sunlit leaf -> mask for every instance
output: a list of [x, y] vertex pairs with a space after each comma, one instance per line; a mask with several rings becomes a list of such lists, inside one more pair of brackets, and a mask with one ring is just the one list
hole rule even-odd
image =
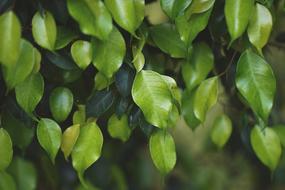
[[8, 167], [12, 159], [13, 154], [12, 143], [10, 136], [6, 130], [2, 128], [0, 128], [0, 143], [1, 147], [0, 152], [0, 173]]

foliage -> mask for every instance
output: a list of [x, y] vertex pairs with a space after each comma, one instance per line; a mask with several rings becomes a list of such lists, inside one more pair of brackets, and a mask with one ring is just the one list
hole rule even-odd
[[[276, 96], [279, 80], [267, 59], [267, 45], [274, 44], [280, 21], [284, 12], [284, 0], [183, 0], [179, 1], [171, 0], [43, 0], [39, 1], [3, 0], [0, 4], [0, 63], [1, 67], [0, 80], [0, 189], [36, 189], [44, 178], [49, 182], [47, 189], [68, 188], [58, 182], [53, 175], [56, 170], [65, 171], [64, 167], [73, 167], [73, 173], [77, 173], [78, 178], [69, 179], [68, 185], [78, 183], [78, 189], [97, 189], [92, 180], [92, 174], [88, 173], [101, 159], [116, 157], [118, 147], [131, 147], [130, 152], [147, 143], [149, 157], [153, 160], [153, 164], [163, 176], [169, 175], [180, 159], [173, 134], [183, 120], [193, 131], [203, 127], [211, 117], [209, 113], [215, 106], [223, 104], [224, 110], [213, 119], [210, 139], [219, 148], [223, 148], [233, 135], [241, 135], [248, 152], [255, 153], [256, 157], [273, 172], [278, 168], [284, 144], [285, 127], [275, 113]], [[126, 189], [128, 185], [124, 176], [123, 168], [111, 161], [110, 177], [120, 189]], [[44, 173], [40, 174], [36, 167], [41, 167]], [[243, 130], [248, 130], [246, 136]]]

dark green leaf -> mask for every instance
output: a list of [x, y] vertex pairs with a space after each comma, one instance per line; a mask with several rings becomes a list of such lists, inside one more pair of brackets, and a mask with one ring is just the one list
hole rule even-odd
[[0, 171], [0, 189], [3, 190], [17, 190], [15, 181], [14, 180], [12, 177], [12, 176], [5, 172]]
[[118, 71], [115, 76], [115, 83], [117, 88], [119, 92], [124, 98], [128, 97], [131, 93], [132, 84], [135, 76], [135, 73], [130, 67], [126, 66], [122, 66]]
[[89, 118], [90, 116], [93, 117], [97, 118], [99, 117], [109, 109], [113, 103], [115, 99], [114, 95], [113, 95], [112, 91], [104, 90], [103, 91], [99, 91], [95, 92], [87, 102], [86, 105], [86, 114]]
[[170, 18], [174, 19], [178, 16], [182, 14], [187, 7], [191, 4], [192, 0], [178, 0], [180, 1], [172, 0], [160, 0], [160, 2], [161, 6], [164, 11]]
[[57, 37], [55, 45], [55, 48], [56, 50], [61, 49], [65, 47], [72, 41], [78, 37], [78, 35], [75, 31], [71, 30], [68, 28], [61, 26], [60, 25], [57, 29]]
[[48, 60], [53, 64], [62, 69], [67, 70], [73, 70], [78, 69], [78, 68], [74, 61], [69, 56], [69, 55], [64, 54], [62, 55], [58, 53], [54, 52], [46, 52], [45, 55]]

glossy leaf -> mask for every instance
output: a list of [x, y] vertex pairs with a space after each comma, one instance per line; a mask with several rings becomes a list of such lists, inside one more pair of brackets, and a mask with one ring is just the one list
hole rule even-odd
[[180, 35], [181, 40], [185, 42], [186, 44], [187, 45], [191, 43], [196, 37], [199, 33], [205, 29], [208, 24], [209, 19], [212, 12], [212, 8], [211, 8], [205, 12], [191, 15], [189, 19], [187, 19], [187, 15], [182, 15], [177, 17], [175, 21], [176, 26], [178, 31]]
[[9, 11], [0, 16], [0, 62], [4, 65], [12, 65], [16, 63], [20, 54], [20, 47], [21, 29], [21, 25], [19, 20], [13, 11]]
[[42, 16], [40, 12], [37, 12], [34, 16], [32, 20], [32, 30], [33, 36], [37, 44], [46, 49], [51, 50], [51, 51], [55, 49], [55, 45], [57, 37], [57, 29], [55, 21], [53, 15], [49, 12], [45, 12]]
[[182, 64], [182, 73], [183, 79], [188, 90], [192, 90], [193, 89], [198, 85], [208, 76], [209, 72], [213, 69], [214, 65], [214, 56], [212, 51], [209, 46], [205, 43], [201, 42], [203, 43], [198, 43], [193, 45], [193, 48], [189, 61]]
[[49, 98], [49, 102], [50, 110], [54, 119], [59, 122], [66, 120], [72, 109], [73, 105], [73, 95], [71, 91], [67, 88], [63, 87], [56, 87], [51, 93]]
[[142, 22], [144, 18], [144, 12], [145, 0], [105, 0], [105, 3], [107, 7], [108, 8], [117, 24], [132, 34], [135, 34], [135, 30], [139, 27]]
[[182, 14], [187, 7], [191, 4], [192, 0], [182, 0], [178, 1], [174, 0], [160, 0], [160, 2], [161, 6], [164, 11], [170, 18], [174, 19], [178, 16]]
[[119, 139], [124, 142], [128, 140], [131, 134], [131, 130], [129, 126], [128, 125], [128, 120], [127, 115], [124, 115], [120, 118], [119, 118], [114, 114], [113, 114], [108, 121], [108, 131], [111, 137]]
[[271, 14], [269, 10], [264, 6], [258, 3], [257, 3], [253, 9], [253, 13], [249, 22], [248, 31], [247, 29], [249, 39], [252, 44], [256, 47], [261, 54], [262, 54], [262, 50], [261, 49], [265, 46], [268, 41], [272, 28], [273, 23]]
[[215, 144], [220, 148], [222, 148], [226, 143], [230, 137], [230, 136], [232, 132], [232, 123], [230, 119], [227, 115], [223, 114], [223, 115], [218, 116], [215, 120], [213, 124], [211, 134], [211, 138], [214, 144]]
[[55, 162], [55, 158], [57, 154], [60, 147], [61, 143], [62, 134], [61, 129], [58, 124], [54, 121], [50, 119], [46, 118], [41, 118], [41, 119], [38, 124], [37, 129], [37, 137], [39, 142], [42, 147], [48, 154], [53, 163]]
[[83, 69], [87, 68], [90, 63], [91, 63], [92, 59], [92, 47], [90, 43], [86, 41], [79, 40], [75, 42], [74, 42], [71, 47], [71, 54], [73, 59], [78, 66], [82, 69]]
[[153, 71], [147, 70], [141, 70], [136, 76], [133, 84], [132, 91], [132, 96], [135, 103], [139, 106], [143, 113], [147, 121], [156, 127], [163, 128], [167, 127], [168, 119], [169, 114], [172, 108], [172, 95], [167, 83], [166, 83], [161, 75]]
[[95, 76], [94, 80], [95, 84], [94, 88], [97, 90], [102, 90], [110, 85], [112, 81], [106, 77], [102, 73], [98, 72]]
[[43, 95], [44, 89], [44, 82], [43, 78], [40, 73], [36, 73], [38, 74], [33, 74], [28, 77], [28, 78], [18, 85], [16, 86], [15, 91], [16, 95], [16, 99], [18, 103], [25, 112], [29, 114], [33, 114], [31, 113], [33, 112], [40, 101]]
[[245, 51], [239, 59], [237, 66], [236, 75], [236, 85], [239, 91], [246, 100], [255, 113], [260, 117], [266, 122], [267, 122], [268, 117], [273, 105], [273, 101], [275, 93], [276, 88], [276, 84], [275, 77], [271, 68], [269, 64], [267, 64], [265, 60], [249, 50]]
[[30, 162], [20, 158], [21, 157], [15, 157], [12, 162], [8, 169], [8, 170], [11, 175], [15, 180], [17, 187], [17, 189], [26, 190], [35, 190], [37, 185], [37, 174], [35, 166]]
[[216, 104], [218, 95], [218, 78], [216, 77], [212, 77], [202, 82], [198, 88], [195, 94], [194, 101], [194, 113], [197, 118], [198, 119], [202, 122], [204, 122], [207, 114], [208, 110]]
[[126, 52], [126, 47], [124, 39], [120, 32], [115, 28], [114, 27], [111, 33], [110, 32], [109, 38], [105, 41], [100, 41], [94, 38], [93, 38], [92, 42], [93, 54], [93, 65], [103, 74], [108, 78], [111, 78], [115, 72], [119, 69], [123, 62], [124, 57]]
[[247, 27], [249, 22], [254, 4], [254, 0], [226, 0], [225, 3], [225, 17], [228, 30], [231, 37], [231, 42], [238, 38], [243, 34]]
[[184, 58], [186, 55], [186, 46], [180, 38], [178, 31], [175, 28], [175, 26], [170, 24], [165, 23], [163, 24], [157, 25], [150, 28], [150, 33], [152, 38], [157, 46], [164, 52], [170, 55], [171, 57], [176, 58]]
[[188, 91], [190, 90], [186, 90], [183, 92], [182, 101], [182, 116], [183, 116], [186, 123], [190, 128], [194, 130], [195, 129], [198, 127], [201, 122], [196, 117], [194, 113], [194, 103], [195, 91], [191, 92]]
[[4, 129], [2, 128], [0, 128], [0, 143], [1, 147], [0, 152], [0, 173], [8, 167], [12, 159], [13, 154], [12, 143], [9, 133]]
[[0, 189], [3, 190], [17, 190], [15, 181], [12, 177], [12, 176], [5, 172], [1, 171], [0, 172]]
[[83, 34], [90, 35], [97, 37], [102, 40], [107, 40], [108, 36], [112, 30], [112, 19], [110, 14], [104, 4], [101, 0], [67, 0], [67, 4], [69, 13], [78, 23]]
[[280, 141], [278, 136], [273, 129], [267, 127], [263, 129], [261, 129], [261, 127], [256, 125], [253, 129], [252, 129], [250, 138], [251, 140], [251, 144], [253, 148], [254, 151], [263, 164], [267, 166], [271, 171], [274, 171], [278, 164], [281, 154], [282, 151]]
[[133, 61], [134, 66], [137, 72], [141, 71], [143, 68], [145, 64], [145, 58], [143, 53], [142, 52], [138, 52], [137, 56], [136, 57]]
[[191, 5], [187, 11], [188, 12], [190, 12], [187, 14], [191, 13], [189, 14], [202, 13], [208, 11], [213, 5], [215, 1], [216, 0], [193, 0], [193, 3], [192, 1]]
[[86, 105], [86, 113], [87, 117], [93, 117], [97, 118], [106, 112], [112, 105], [114, 103], [115, 97], [112, 91], [104, 90], [102, 91], [95, 92], [87, 102]]
[[72, 152], [72, 164], [75, 169], [77, 172], [82, 182], [84, 181], [83, 179], [83, 175], [84, 171], [94, 163], [101, 155], [101, 151], [103, 144], [103, 136], [100, 129], [95, 122], [90, 122], [92, 123], [89, 123], [85, 126], [81, 128], [80, 134], [78, 138], [74, 148]]
[[166, 174], [171, 171], [174, 167], [176, 163], [176, 154], [175, 145], [174, 141], [172, 137], [167, 131], [160, 130], [153, 133], [150, 138], [149, 145], [150, 152], [152, 160], [153, 160], [154, 164], [162, 174]]
[[3, 73], [4, 79], [9, 90], [13, 88], [20, 83], [25, 80], [32, 71], [35, 63], [36, 61], [36, 52], [37, 50], [33, 47], [31, 43], [27, 41], [22, 39], [21, 41], [20, 52], [19, 58], [16, 64], [7, 66], [8, 67], [3, 67]]
[[78, 123], [67, 128], [63, 133], [62, 140], [61, 149], [64, 154], [66, 160], [67, 160], [72, 151], [75, 144], [77, 140], [80, 133], [80, 126]]
[[60, 54], [56, 52], [46, 52], [45, 55], [46, 57], [50, 62], [51, 63], [60, 68], [64, 70], [70, 71], [75, 70], [79, 70], [77, 65], [76, 64], [69, 55], [65, 54]]

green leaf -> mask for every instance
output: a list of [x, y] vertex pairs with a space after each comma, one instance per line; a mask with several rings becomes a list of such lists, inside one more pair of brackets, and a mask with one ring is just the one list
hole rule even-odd
[[109, 86], [112, 82], [113, 78], [110, 79], [106, 78], [106, 76], [99, 72], [97, 73], [96, 74], [94, 80], [95, 86], [93, 87], [97, 90], [102, 90]]
[[37, 12], [34, 16], [32, 20], [32, 30], [33, 36], [37, 44], [41, 46], [41, 47], [52, 51], [53, 49], [54, 51], [57, 37], [57, 29], [55, 21], [53, 16], [50, 12], [46, 11], [42, 16], [40, 12]]
[[182, 73], [183, 79], [188, 90], [192, 90], [193, 89], [197, 86], [208, 76], [209, 72], [213, 69], [214, 65], [214, 56], [212, 51], [209, 46], [205, 43], [201, 42], [203, 43], [197, 43], [193, 45], [193, 48], [189, 61], [182, 64]]
[[123, 65], [116, 74], [115, 77], [115, 82], [117, 89], [122, 97], [126, 98], [131, 94], [131, 90], [135, 75], [135, 72], [130, 67], [126, 66]]
[[123, 141], [124, 142], [128, 140], [131, 134], [131, 130], [129, 126], [128, 125], [128, 119], [127, 115], [123, 114], [121, 118], [119, 118], [114, 114], [113, 114], [108, 121], [108, 131], [111, 137], [119, 139]]
[[201, 122], [197, 119], [194, 113], [194, 103], [195, 91], [190, 92], [190, 91], [186, 89], [183, 93], [182, 100], [182, 116], [183, 116], [186, 123], [190, 128], [194, 130], [195, 129], [198, 127]]
[[56, 121], [61, 122], [65, 121], [72, 109], [73, 105], [73, 95], [71, 91], [67, 88], [63, 87], [56, 87], [51, 93], [49, 99], [49, 104], [51, 112], [53, 117]]
[[176, 58], [184, 58], [186, 55], [186, 46], [182, 40], [180, 38], [179, 34], [174, 25], [168, 24], [169, 23], [165, 23], [163, 24], [157, 25], [150, 28], [150, 33], [152, 38], [157, 46], [164, 52], [170, 55], [171, 57]]
[[258, 3], [257, 3], [253, 11], [253, 13], [249, 22], [248, 31], [247, 29], [249, 39], [252, 44], [256, 47], [261, 54], [262, 54], [262, 49], [266, 44], [268, 41], [272, 28], [272, 17], [270, 11], [264, 6]]
[[254, 4], [254, 0], [225, 0], [225, 17], [228, 30], [231, 37], [231, 43], [242, 35], [246, 29], [247, 28]]
[[205, 29], [208, 24], [209, 19], [212, 12], [212, 8], [205, 12], [191, 15], [189, 19], [188, 19], [186, 14], [179, 16], [175, 19], [175, 23], [178, 31], [180, 35], [181, 40], [185, 42], [187, 44], [185, 45], [191, 44], [191, 43], [196, 37], [199, 33]]
[[273, 128], [272, 128], [279, 137], [280, 140], [283, 147], [285, 147], [285, 126], [283, 125], [275, 125], [277, 126], [273, 126]]
[[246, 99], [250, 106], [257, 115], [262, 118], [264, 122], [267, 122], [268, 117], [273, 105], [273, 101], [275, 93], [276, 88], [276, 84], [275, 77], [271, 68], [269, 64], [262, 58], [251, 51], [248, 50], [243, 53], [239, 59], [237, 66], [236, 73], [236, 79], [235, 83], [239, 91], [245, 99]]
[[83, 34], [90, 35], [97, 37], [102, 40], [106, 40], [112, 30], [113, 25], [112, 24], [112, 19], [110, 14], [104, 4], [101, 0], [67, 0], [67, 4], [69, 13], [79, 24], [80, 28]]
[[134, 60], [133, 61], [134, 66], [137, 72], [141, 71], [143, 68], [145, 64], [145, 58], [142, 52], [138, 52]]
[[152, 160], [153, 160], [154, 164], [162, 174], [166, 174], [171, 171], [174, 167], [176, 163], [176, 155], [175, 144], [173, 139], [171, 135], [166, 131], [162, 130], [158, 130], [151, 135], [149, 143], [149, 147]]
[[278, 136], [273, 129], [267, 127], [263, 129], [261, 129], [261, 127], [256, 125], [253, 129], [252, 129], [250, 138], [253, 149], [257, 156], [261, 161], [264, 165], [265, 165], [272, 171], [274, 171], [278, 164], [281, 154], [282, 151], [280, 141]]
[[1, 115], [1, 123], [3, 127], [10, 135], [12, 141], [14, 145], [18, 147], [23, 151], [25, 150], [32, 141], [34, 137], [34, 128], [30, 126], [26, 126], [25, 123], [18, 119], [13, 116], [10, 112], [7, 111]]
[[191, 4], [192, 0], [178, 0], [180, 1], [172, 0], [160, 0], [161, 7], [164, 11], [171, 19], [174, 19], [178, 16], [182, 14], [187, 7]]
[[214, 144], [215, 144], [220, 148], [222, 148], [226, 143], [230, 137], [232, 132], [232, 123], [230, 119], [227, 115], [223, 114], [219, 116], [215, 119], [213, 125], [211, 133], [211, 138]]
[[37, 50], [33, 47], [31, 43], [27, 41], [22, 39], [21, 41], [19, 58], [16, 64], [7, 66], [8, 67], [3, 67], [3, 73], [4, 79], [9, 90], [10, 90], [20, 83], [25, 80], [32, 71], [36, 61], [36, 59], [37, 53], [36, 55]]
[[1, 146], [0, 153], [0, 173], [8, 167], [12, 159], [13, 154], [12, 143], [11, 139], [8, 132], [5, 129], [1, 128], [0, 129], [0, 142]]
[[87, 102], [86, 105], [86, 113], [87, 117], [93, 117], [97, 118], [101, 116], [103, 114], [111, 107], [115, 100], [115, 97], [112, 91], [106, 90], [102, 90], [104, 91], [98, 91], [93, 94]]
[[87, 68], [90, 63], [91, 63], [92, 59], [92, 48], [91, 43], [87, 42], [89, 41], [77, 40], [79, 41], [74, 42], [71, 47], [71, 54], [73, 59], [78, 66], [82, 69], [83, 69]]
[[202, 82], [198, 88], [195, 94], [194, 101], [194, 113], [197, 119], [198, 119], [202, 122], [204, 122], [206, 117], [207, 112], [212, 106], [216, 104], [218, 95], [218, 78], [216, 77], [212, 77]]
[[72, 164], [75, 169], [77, 172], [82, 183], [84, 181], [83, 178], [84, 171], [94, 163], [101, 155], [101, 151], [103, 144], [103, 136], [100, 129], [95, 122], [90, 122], [81, 128], [80, 134], [74, 147], [72, 153]]
[[30, 162], [23, 159], [19, 157], [15, 157], [12, 162], [8, 169], [9, 172], [15, 180], [17, 187], [17, 189], [24, 190], [35, 190], [37, 185], [37, 174], [35, 166]]
[[142, 111], [147, 121], [156, 127], [163, 128], [167, 127], [168, 122], [169, 114], [172, 108], [172, 94], [167, 83], [165, 81], [163, 77], [159, 74], [153, 71], [147, 70], [148, 71], [142, 70], [136, 76], [133, 84], [132, 91], [132, 96], [134, 101]]
[[66, 27], [60, 26], [58, 26], [57, 29], [57, 37], [55, 45], [55, 48], [56, 50], [61, 49], [65, 47], [72, 41], [78, 37], [78, 34], [74, 31]]
[[33, 114], [31, 113], [33, 112], [40, 101], [43, 95], [44, 89], [44, 82], [43, 78], [40, 73], [36, 73], [31, 75], [27, 78], [23, 82], [16, 86], [15, 91], [16, 95], [16, 99], [18, 103], [25, 112], [29, 114]]
[[12, 65], [16, 63], [20, 54], [20, 47], [21, 29], [21, 25], [19, 20], [13, 11], [8, 11], [0, 16], [0, 63], [4, 64], [5, 65]]
[[83, 125], [85, 123], [86, 119], [85, 105], [78, 105], [78, 110], [74, 112], [73, 117], [73, 124], [78, 124]]
[[35, 52], [35, 61], [32, 73], [34, 73], [34, 74], [39, 72], [41, 67], [41, 63], [42, 57], [41, 53], [37, 50], [39, 49], [34, 48]]
[[46, 118], [41, 118], [41, 119], [38, 124], [37, 129], [37, 137], [40, 144], [43, 148], [48, 154], [53, 163], [55, 163], [55, 158], [57, 154], [61, 144], [61, 140], [62, 134], [61, 129], [58, 124], [54, 121], [50, 119]]
[[63, 134], [62, 138], [61, 149], [64, 154], [66, 160], [67, 160], [72, 151], [77, 140], [79, 136], [80, 132], [80, 125], [78, 124], [74, 124], [66, 129]]
[[134, 35], [135, 34], [135, 30], [139, 27], [142, 22], [144, 18], [144, 13], [145, 1], [143, 0], [105, 0], [105, 3], [112, 15], [117, 24], [129, 32]]
[[202, 13], [207, 11], [212, 7], [215, 2], [215, 0], [193, 0], [193, 2], [192, 2], [190, 7], [187, 10], [188, 13], [186, 14], [189, 14]]
[[105, 41], [100, 41], [94, 38], [92, 39], [93, 57], [93, 65], [103, 74], [108, 78], [111, 78], [115, 72], [119, 69], [122, 64], [126, 51], [126, 47], [124, 39], [120, 32], [114, 27], [107, 40]]
[[17, 190], [15, 181], [14, 180], [12, 177], [12, 176], [5, 172], [0, 171], [0, 189], [3, 190]]

